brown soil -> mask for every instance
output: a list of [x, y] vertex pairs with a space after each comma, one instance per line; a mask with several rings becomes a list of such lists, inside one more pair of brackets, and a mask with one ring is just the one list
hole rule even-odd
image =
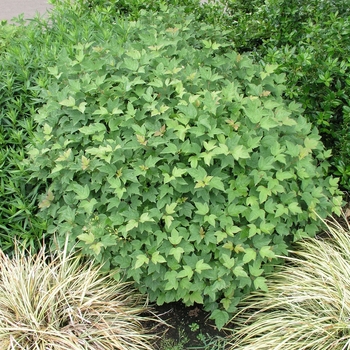
[[[188, 350], [193, 349], [204, 349], [205, 346], [218, 340], [218, 337], [226, 337], [227, 333], [223, 331], [219, 331], [215, 326], [214, 322], [208, 318], [210, 314], [204, 311], [201, 305], [195, 305], [191, 307], [186, 307], [180, 302], [165, 304], [162, 306], [155, 306], [154, 311], [162, 320], [166, 322], [168, 326], [162, 324], [155, 326], [154, 331], [162, 335], [155, 345], [155, 349], [160, 350], [177, 349], [181, 350], [184, 349]], [[219, 346], [217, 342], [214, 348], [218, 350], [225, 349], [224, 345]], [[174, 346], [179, 343], [178, 347]]]

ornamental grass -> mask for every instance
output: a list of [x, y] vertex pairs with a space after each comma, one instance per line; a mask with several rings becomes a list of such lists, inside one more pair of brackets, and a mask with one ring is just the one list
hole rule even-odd
[[350, 224], [345, 217], [346, 224], [342, 225], [334, 221], [326, 222], [327, 228], [327, 235], [322, 235], [316, 239], [308, 238], [297, 243], [297, 249], [291, 253], [291, 257], [287, 257], [285, 265], [272, 274], [267, 282], [268, 292], [257, 291], [243, 301], [240, 310], [233, 319], [234, 330], [230, 340], [230, 350], [340, 350], [350, 349]]
[[63, 252], [52, 255], [46, 254], [43, 248], [36, 256], [16, 247], [14, 254], [11, 258], [0, 251], [0, 350], [6, 350], [113, 350], [137, 350], [152, 349], [151, 343], [155, 336], [146, 332], [142, 322], [150, 320], [150, 316], [141, 316], [149, 312], [145, 298], [135, 292], [129, 284], [113, 279], [112, 275], [101, 274], [101, 269], [75, 255], [70, 255]]

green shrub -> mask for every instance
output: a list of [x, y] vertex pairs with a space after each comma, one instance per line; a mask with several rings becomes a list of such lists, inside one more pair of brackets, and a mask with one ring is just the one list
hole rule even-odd
[[340, 177], [340, 185], [343, 190], [350, 190], [350, 159], [349, 154], [350, 148], [349, 85], [348, 81], [349, 65], [347, 58], [349, 54], [349, 8], [347, 0], [329, 1], [312, 0], [308, 1], [296, 0], [253, 0], [248, 2], [244, 0], [209, 1], [209, 3], [200, 5], [197, 0], [183, 0], [169, 1], [165, 0], [157, 2], [146, 0], [120, 1], [93, 0], [89, 1], [80, 0], [80, 5], [92, 7], [97, 5], [110, 6], [111, 12], [138, 18], [141, 9], [160, 10], [163, 5], [175, 6], [184, 5], [186, 13], [193, 13], [198, 21], [214, 24], [230, 31], [230, 40], [237, 51], [251, 53], [256, 61], [262, 61], [266, 64], [277, 64], [276, 74], [283, 72], [287, 74], [285, 96], [299, 101], [305, 110], [304, 116], [319, 129], [323, 142], [333, 153], [329, 173]]
[[23, 16], [18, 18], [15, 25], [9, 25], [4, 21], [0, 23], [0, 86], [0, 202], [0, 246], [4, 251], [11, 252], [15, 239], [25, 246], [38, 247], [44, 238], [46, 227], [46, 222], [35, 215], [37, 211], [37, 198], [41, 183], [30, 182], [28, 170], [23, 167], [23, 160], [25, 156], [25, 148], [36, 127], [33, 117], [37, 110], [43, 105], [44, 101], [40, 96], [41, 89], [47, 88], [51, 77], [47, 70], [47, 66], [52, 66], [56, 60], [58, 52], [63, 48], [67, 48], [68, 52], [72, 52], [74, 44], [81, 40], [103, 40], [104, 36], [108, 37], [109, 33], [104, 31], [105, 23], [111, 20], [107, 8], [101, 8], [94, 15], [81, 12], [80, 7], [59, 1], [46, 20], [38, 17], [25, 24]]
[[306, 239], [298, 242], [291, 257], [286, 258], [287, 264], [282, 267], [267, 278], [269, 293], [254, 292], [240, 304], [239, 311], [235, 316], [232, 323], [234, 328], [230, 337], [231, 349], [250, 350], [275, 350], [279, 349], [298, 350], [335, 350], [348, 349], [350, 342], [349, 324], [350, 310], [349, 298], [350, 276], [349, 254], [350, 250], [350, 226], [345, 224], [346, 218], [341, 224], [334, 222], [327, 223], [328, 237], [324, 234], [317, 239]]
[[250, 1], [227, 1], [226, 15], [222, 18], [221, 25], [232, 29], [232, 38], [238, 51], [248, 51], [252, 53], [256, 61], [262, 61], [268, 64], [277, 64], [276, 73], [282, 72], [286, 73], [286, 84], [285, 97], [298, 100], [305, 110], [304, 116], [318, 128], [324, 144], [333, 151], [330, 172], [340, 176], [341, 185], [344, 190], [349, 190], [350, 162], [349, 152], [350, 148], [349, 87], [349, 64], [348, 60], [350, 43], [350, 22], [348, 1], [344, 0], [336, 1], [326, 1], [312, 0], [308, 1], [294, 0], [276, 0], [264, 1], [258, 0]]
[[[2, 22], [0, 26], [0, 69], [2, 73], [0, 77], [0, 168], [0, 245], [3, 250], [9, 251], [13, 248], [14, 236], [27, 246], [35, 246], [37, 241], [41, 240], [46, 224], [33, 215], [36, 211], [36, 199], [38, 188], [34, 185], [28, 183], [29, 175], [22, 162], [25, 156], [25, 148], [35, 127], [32, 117], [42, 102], [39, 97], [38, 84], [45, 84], [47, 73], [40, 74], [41, 66], [47, 53], [45, 45], [41, 45], [41, 26], [33, 23], [26, 28], [19, 18], [17, 26]], [[33, 47], [33, 41], [37, 46]], [[40, 46], [42, 50], [37, 50]]]
[[326, 159], [330, 153], [324, 149], [317, 131], [301, 115], [302, 110], [297, 103], [282, 101], [284, 75], [274, 74], [274, 65], [256, 66], [247, 56], [238, 54], [228, 45], [222, 29], [198, 23], [178, 9], [161, 13], [142, 12], [139, 21], [118, 20], [113, 25], [104, 27], [109, 32], [109, 41], [76, 44], [72, 54], [63, 49], [55, 65], [47, 68], [55, 80], [41, 97], [48, 101], [35, 118], [40, 127], [28, 154], [34, 181], [47, 182], [47, 187], [40, 200], [41, 216], [50, 221], [49, 232], [63, 239], [68, 233], [72, 246], [77, 239], [85, 254], [92, 255], [108, 267], [117, 266], [158, 304], [180, 300], [187, 304], [202, 303], [220, 328], [227, 320], [241, 297], [254, 289], [266, 289], [264, 276], [276, 262], [276, 255], [286, 253], [289, 242], [316, 233], [320, 224], [313, 211], [324, 217], [333, 211], [338, 212], [341, 201], [336, 179], [323, 177], [328, 167]]

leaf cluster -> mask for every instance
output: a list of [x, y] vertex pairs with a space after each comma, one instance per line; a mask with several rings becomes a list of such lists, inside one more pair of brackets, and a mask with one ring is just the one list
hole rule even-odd
[[317, 131], [303, 116], [300, 105], [283, 101], [285, 74], [276, 74], [277, 64], [257, 65], [247, 56], [234, 51], [220, 28], [200, 23], [181, 8], [162, 11], [158, 13], [142, 11], [138, 20], [116, 18], [113, 23], [105, 22], [93, 41], [82, 40], [72, 47], [62, 49], [53, 65], [48, 68], [50, 83], [40, 96], [46, 102], [34, 118], [39, 127], [28, 150], [27, 165], [33, 180], [47, 185], [39, 200], [40, 216], [49, 222], [49, 233], [58, 235], [61, 240], [69, 234], [71, 246], [78, 240], [84, 254], [93, 256], [107, 268], [118, 267], [158, 304], [181, 300], [187, 305], [202, 303], [220, 328], [226, 323], [241, 297], [255, 289], [266, 290], [265, 275], [278, 262], [277, 255], [286, 254], [290, 242], [316, 233], [321, 224], [314, 211], [323, 217], [338, 211], [341, 203], [336, 179], [326, 176], [330, 152], [324, 149]]
[[30, 181], [30, 174], [23, 164], [27, 145], [36, 127], [33, 116], [45, 101], [40, 96], [40, 91], [48, 86], [51, 76], [46, 68], [53, 65], [60, 50], [64, 48], [71, 52], [75, 43], [86, 38], [93, 40], [102, 40], [109, 33], [102, 31], [103, 23], [109, 16], [107, 9], [101, 9], [87, 20], [90, 14], [80, 10], [78, 4], [69, 4], [58, 0], [54, 9], [47, 18], [36, 17], [29, 22], [24, 21], [23, 16], [19, 16], [12, 25], [3, 20], [0, 25], [0, 68], [2, 73], [0, 77], [0, 198], [0, 245], [3, 250], [9, 252], [13, 251], [15, 239], [19, 240], [24, 246], [39, 247], [44, 238], [46, 223], [37, 216], [37, 194], [42, 191], [40, 183]]
[[281, 0], [275, 0], [265, 1], [257, 0], [248, 2], [242, 1], [226, 1], [226, 8], [225, 15], [220, 17], [219, 24], [232, 30], [232, 38], [237, 50], [250, 52], [256, 61], [278, 65], [277, 71], [286, 73], [286, 89], [284, 94], [286, 98], [299, 100], [305, 110], [304, 116], [319, 129], [324, 145], [333, 151], [330, 172], [339, 176], [342, 189], [349, 190], [350, 165], [349, 160], [350, 143], [349, 104], [349, 86], [348, 88], [349, 63], [346, 57], [349, 56], [349, 32], [350, 26], [348, 1], [324, 1], [312, 0], [307, 2], [298, 0], [289, 1]]
[[220, 26], [225, 30], [230, 30], [230, 41], [238, 52], [249, 52], [256, 61], [278, 65], [277, 71], [286, 73], [286, 89], [283, 95], [287, 98], [299, 100], [305, 110], [305, 117], [319, 129], [323, 142], [333, 153], [329, 173], [340, 177], [340, 184], [343, 190], [349, 190], [350, 165], [349, 160], [350, 141], [348, 76], [349, 72], [349, 65], [346, 58], [349, 54], [349, 8], [347, 0], [335, 1], [326, 1], [312, 0], [307, 2], [298, 0], [289, 1], [283, 0], [253, 0], [248, 2], [240, 0], [212, 1], [202, 4], [195, 0], [183, 0], [158, 2], [134, 0], [125, 2], [121, 1], [112, 4], [113, 11], [135, 18], [139, 16], [140, 8], [158, 10], [165, 4], [176, 6], [183, 5], [186, 12], [195, 14], [196, 20]]

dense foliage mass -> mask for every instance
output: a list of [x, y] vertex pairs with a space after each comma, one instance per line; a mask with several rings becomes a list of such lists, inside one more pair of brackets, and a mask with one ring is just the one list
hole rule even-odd
[[159, 10], [165, 4], [172, 6], [184, 5], [186, 12], [193, 13], [198, 21], [214, 24], [230, 31], [229, 39], [237, 51], [250, 53], [256, 61], [277, 65], [276, 72], [283, 72], [287, 75], [285, 96], [299, 101], [305, 110], [304, 116], [319, 128], [323, 143], [333, 151], [330, 172], [339, 176], [342, 189], [350, 190], [350, 159], [348, 155], [350, 150], [349, 83], [349, 64], [348, 60], [350, 43], [349, 39], [350, 21], [348, 0], [311, 0], [307, 1], [297, 0], [232, 0], [210, 1], [199, 6], [199, 1], [187, 0], [165, 0], [157, 2], [146, 0], [117, 1], [95, 0], [79, 0], [81, 6], [86, 9], [99, 5], [110, 5], [112, 12], [138, 18], [141, 9]]
[[62, 49], [55, 64], [48, 68], [51, 82], [40, 96], [46, 102], [34, 119], [40, 126], [34, 137], [28, 160], [33, 179], [47, 185], [40, 200], [41, 217], [49, 221], [49, 232], [63, 241], [68, 234], [72, 245], [78, 240], [85, 254], [93, 256], [107, 267], [118, 267], [158, 304], [180, 300], [189, 305], [203, 303], [220, 327], [227, 321], [241, 297], [254, 289], [266, 289], [264, 276], [276, 261], [276, 255], [286, 254], [290, 242], [316, 233], [319, 226], [315, 211], [323, 217], [339, 210], [341, 198], [337, 189], [337, 180], [326, 176], [330, 152], [324, 149], [317, 131], [303, 116], [300, 104], [282, 100], [286, 75], [274, 73], [277, 65], [256, 65], [249, 58], [234, 51], [220, 28], [197, 22], [180, 8], [157, 13], [142, 11], [137, 21], [116, 18], [101, 41], [82, 40], [70, 50]]
[[[349, 10], [345, 1], [292, 1], [276, 0], [232, 1], [200, 6], [193, 0], [160, 1], [136, 0], [129, 1], [79, 0], [74, 2], [58, 0], [48, 20], [38, 18], [27, 24], [19, 19], [16, 27], [1, 22], [0, 31], [0, 147], [0, 248], [11, 253], [15, 236], [23, 245], [37, 247], [39, 242], [56, 234], [62, 242], [68, 233], [72, 245], [78, 240], [85, 253], [104, 263], [106, 269], [115, 266], [159, 303], [181, 300], [188, 304], [203, 303], [221, 327], [240, 299], [254, 289], [265, 289], [265, 276], [276, 262], [275, 255], [284, 254], [290, 242], [316, 233], [319, 226], [314, 210], [323, 217], [334, 211], [338, 212], [341, 201], [335, 180], [329, 174], [339, 175], [342, 188], [349, 190], [349, 111], [348, 98]], [[334, 153], [325, 150], [315, 127], [319, 130], [323, 141]], [[32, 143], [28, 157], [26, 147]]]

